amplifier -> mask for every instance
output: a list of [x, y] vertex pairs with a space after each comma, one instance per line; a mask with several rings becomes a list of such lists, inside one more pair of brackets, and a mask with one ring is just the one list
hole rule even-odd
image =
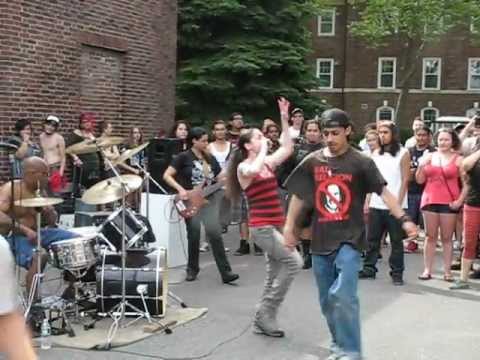
[[75, 213], [74, 224], [75, 227], [94, 226], [100, 226], [108, 217], [112, 212], [110, 211], [100, 211], [92, 212], [78, 211]]

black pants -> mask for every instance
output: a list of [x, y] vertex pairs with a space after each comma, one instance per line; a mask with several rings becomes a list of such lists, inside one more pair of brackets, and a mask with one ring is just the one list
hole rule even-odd
[[226, 273], [231, 272], [231, 268], [225, 252], [223, 240], [221, 233], [221, 227], [219, 223], [219, 196], [212, 196], [207, 205], [200, 209], [199, 213], [190, 219], [186, 219], [186, 223], [188, 244], [188, 265], [187, 270], [195, 273], [199, 273], [199, 249], [201, 225], [202, 223], [204, 226], [207, 240], [210, 244], [213, 255], [222, 278]]
[[392, 276], [402, 276], [404, 269], [404, 257], [403, 244], [404, 232], [399, 221], [392, 216], [388, 210], [383, 210], [370, 208], [369, 211], [368, 236], [368, 250], [364, 262], [364, 270], [370, 272], [376, 272], [377, 270], [376, 265], [381, 245], [382, 234], [387, 231], [390, 237], [391, 247], [391, 251], [389, 261]]

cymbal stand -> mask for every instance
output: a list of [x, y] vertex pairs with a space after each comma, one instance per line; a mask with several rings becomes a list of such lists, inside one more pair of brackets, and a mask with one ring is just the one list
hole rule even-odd
[[125, 219], [126, 211], [126, 196], [130, 191], [127, 184], [123, 182], [121, 177], [118, 171], [110, 160], [106, 157], [103, 149], [99, 148], [99, 150], [103, 153], [106, 164], [112, 171], [121, 183], [122, 195], [122, 218], [121, 263], [121, 300], [109, 313], [113, 321], [107, 335], [107, 339], [105, 347], [108, 349], [111, 348], [111, 343], [119, 327], [126, 327], [132, 324], [134, 320], [123, 326], [121, 325], [125, 319], [126, 311], [127, 307], [134, 311], [130, 312], [127, 314], [138, 315], [136, 320], [145, 317], [150, 323], [152, 320], [146, 307], [144, 312], [133, 305], [126, 300], [126, 281], [125, 277], [126, 261], [126, 224]]
[[[42, 262], [41, 231], [41, 208], [35, 208], [36, 213], [37, 227], [37, 246], [36, 250], [37, 262], [37, 271], [33, 277], [31, 286], [29, 290], [29, 294], [27, 302], [27, 307], [23, 317], [28, 318], [32, 307], [36, 299], [36, 294], [38, 289], [38, 297], [40, 301], [41, 295], [41, 280], [43, 276], [42, 269]], [[40, 191], [38, 188], [36, 196], [40, 196]]]
[[149, 212], [150, 208], [149, 204], [150, 192], [150, 180], [161, 192], [162, 190], [163, 194], [168, 194], [168, 192], [153, 178], [145, 167], [139, 164], [136, 164], [137, 168], [144, 174], [144, 178], [146, 191], [146, 217], [149, 221]]
[[[150, 187], [150, 180], [160, 190], [166, 195], [168, 195], [168, 192], [153, 178], [145, 167], [139, 164], [136, 164], [137, 168], [144, 174], [146, 182], [146, 217], [149, 221], [149, 207]], [[186, 308], [187, 306], [184, 300], [170, 290], [168, 290], [167, 296], [178, 303], [182, 308]]]

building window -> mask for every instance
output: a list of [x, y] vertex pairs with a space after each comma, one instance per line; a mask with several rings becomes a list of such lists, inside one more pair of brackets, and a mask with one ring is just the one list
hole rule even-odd
[[318, 20], [318, 36], [331, 36], [335, 35], [335, 9], [332, 9], [328, 10], [323, 10], [317, 18]]
[[396, 86], [396, 58], [379, 58], [378, 63], [378, 88], [387, 89], [394, 89]]
[[319, 79], [319, 88], [329, 89], [333, 88], [334, 68], [334, 59], [317, 59], [317, 74], [316, 74]]
[[440, 90], [441, 78], [441, 58], [424, 58], [423, 61], [422, 89], [427, 90]]
[[436, 108], [430, 107], [428, 107], [421, 110], [421, 119], [424, 121], [428, 122], [432, 122], [436, 120], [439, 116], [439, 110]]
[[471, 58], [469, 59], [468, 68], [468, 90], [480, 90], [480, 58]]
[[376, 117], [377, 121], [395, 121], [394, 115], [394, 111], [396, 111], [391, 107], [387, 106], [383, 106], [378, 108], [377, 109], [377, 115]]

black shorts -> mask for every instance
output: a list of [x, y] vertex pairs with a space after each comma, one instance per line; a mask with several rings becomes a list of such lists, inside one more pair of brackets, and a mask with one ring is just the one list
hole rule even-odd
[[450, 208], [450, 206], [446, 204], [430, 204], [422, 207], [422, 211], [426, 211], [431, 212], [442, 214], [455, 214], [459, 213], [460, 209], [455, 210]]

